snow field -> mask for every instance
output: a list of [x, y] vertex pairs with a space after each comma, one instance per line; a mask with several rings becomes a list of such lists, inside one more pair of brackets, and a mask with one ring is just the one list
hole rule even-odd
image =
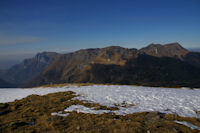
[[[105, 106], [116, 106], [120, 109], [114, 111], [104, 110], [94, 110], [81, 105], [73, 105], [65, 109], [66, 112], [76, 111], [78, 112], [98, 114], [113, 112], [119, 115], [123, 115], [138, 112], [154, 111], [158, 111], [164, 113], [169, 113], [176, 114], [181, 116], [190, 117], [199, 117], [195, 111], [200, 111], [200, 89], [189, 89], [185, 88], [179, 89], [169, 88], [147, 87], [130, 86], [114, 85], [95, 85], [93, 86], [83, 86], [79, 87], [73, 86], [72, 87], [66, 86], [58, 88], [43, 88], [21, 89], [0, 89], [0, 103], [10, 102], [16, 99], [21, 99], [28, 96], [32, 94], [43, 95], [56, 92], [72, 91], [79, 95], [74, 99], [85, 100], [94, 103], [98, 103]], [[135, 106], [122, 107], [121, 104], [133, 105]], [[60, 115], [59, 113], [57, 114], [51, 114], [54, 115]]]

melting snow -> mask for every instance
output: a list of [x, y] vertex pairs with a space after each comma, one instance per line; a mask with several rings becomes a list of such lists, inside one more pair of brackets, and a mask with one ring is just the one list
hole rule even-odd
[[62, 111], [58, 112], [55, 112], [51, 113], [51, 115], [56, 116], [60, 116], [65, 117], [69, 115], [69, 113], [62, 114]]
[[[67, 86], [58, 88], [44, 88], [22, 89], [0, 89], [0, 103], [13, 101], [16, 99], [21, 99], [27, 96], [32, 94], [43, 95], [50, 93], [67, 91], [71, 91], [75, 92], [80, 95], [74, 99], [84, 100], [95, 103], [98, 103], [105, 106], [117, 106], [120, 110], [114, 112], [117, 114], [126, 114], [138, 112], [151, 111], [157, 111], [165, 113], [170, 113], [177, 114], [181, 116], [190, 117], [199, 117], [195, 112], [200, 110], [200, 89], [189, 89], [185, 88], [179, 89], [168, 88], [148, 87], [127, 86], [113, 85], [109, 86], [105, 85], [96, 85], [92, 86], [71, 87]], [[98, 110], [98, 111], [79, 105], [75, 105], [65, 109], [68, 110], [89, 113], [107, 113], [108, 110]], [[135, 105], [128, 107], [122, 107], [116, 105], [125, 104], [130, 105]]]
[[188, 122], [184, 121], [179, 121], [175, 120], [174, 122], [176, 122], [176, 123], [184, 125], [191, 128], [192, 129], [200, 130], [200, 127], [198, 126], [196, 126]]
[[73, 105], [71, 106], [64, 110], [64, 111], [69, 112], [75, 111], [79, 113], [79, 112], [84, 113], [98, 114], [109, 113], [112, 111], [108, 110], [93, 110], [93, 108], [89, 108], [82, 105]]

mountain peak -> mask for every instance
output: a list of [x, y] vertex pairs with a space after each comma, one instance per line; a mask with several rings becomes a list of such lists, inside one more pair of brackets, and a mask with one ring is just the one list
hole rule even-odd
[[172, 42], [174, 43], [169, 43], [163, 45], [175, 46], [178, 46], [183, 47], [177, 42]]
[[183, 58], [181, 57], [185, 55], [190, 51], [188, 51], [179, 44], [180, 43], [175, 42], [174, 43], [164, 44], [165, 45], [159, 44], [153, 44], [153, 43], [149, 45], [148, 46], [143, 48], [139, 50], [142, 53], [144, 53], [148, 55], [159, 57], [176, 57], [180, 59]]
[[119, 46], [109, 46], [107, 47], [103, 48], [105, 49], [125, 49], [123, 47]]
[[35, 57], [42, 56], [54, 56], [59, 54], [55, 52], [48, 52], [45, 51], [37, 53]]
[[158, 47], [163, 45], [160, 44], [156, 44], [152, 43], [147, 46], [148, 47]]
[[178, 42], [174, 42], [174, 43], [160, 44], [156, 44], [152, 43], [150, 44], [146, 47], [144, 48], [150, 48], [155, 47], [153, 48], [158, 47], [176, 47], [177, 48], [178, 47], [184, 49]]
[[166, 47], [179, 48], [177, 49], [187, 50], [183, 48], [179, 43], [175, 42], [176, 43], [170, 43], [163, 45]]
[[37, 53], [36, 56], [32, 59], [35, 59], [39, 61], [40, 62], [48, 62], [46, 61], [52, 58], [54, 58], [59, 55], [58, 53], [54, 52], [49, 52], [43, 51], [45, 52]]

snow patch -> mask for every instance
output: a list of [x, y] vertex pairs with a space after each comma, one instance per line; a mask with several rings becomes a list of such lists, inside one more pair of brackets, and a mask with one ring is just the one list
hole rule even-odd
[[112, 112], [109, 110], [94, 110], [94, 108], [89, 108], [82, 105], [73, 105], [69, 107], [64, 110], [66, 112], [71, 112], [75, 111], [79, 113], [81, 112], [82, 113], [99, 114], [108, 113]]
[[60, 112], [52, 112], [51, 115], [54, 116], [60, 116], [65, 117], [69, 115], [69, 113], [62, 114], [62, 111], [58, 111]]
[[191, 128], [192, 129], [200, 130], [200, 127], [198, 126], [196, 126], [188, 122], [184, 121], [179, 121], [175, 120], [174, 122], [176, 122], [176, 123], [184, 125]]

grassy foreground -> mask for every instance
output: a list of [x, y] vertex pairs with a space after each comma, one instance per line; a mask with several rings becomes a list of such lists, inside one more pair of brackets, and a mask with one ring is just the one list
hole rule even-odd
[[74, 104], [81, 105], [88, 107], [96, 107], [96, 109], [116, 110], [119, 108], [109, 108], [98, 104], [90, 103], [86, 103], [82, 101], [76, 100], [71, 100], [76, 96], [73, 92], [67, 91], [69, 92], [62, 92], [50, 94], [44, 96], [32, 95], [26, 98], [12, 102], [4, 104], [0, 104], [0, 133], [40, 133], [44, 132], [53, 133], [72, 133], [76, 132], [87, 133], [147, 133], [194, 133], [200, 132], [197, 130], [193, 130], [186, 126], [175, 123], [174, 120], [182, 121], [186, 121], [191, 123], [197, 126], [200, 126], [200, 121], [195, 118], [191, 118], [181, 117], [176, 115], [166, 114], [162, 114], [158, 112], [146, 112], [130, 114], [123, 116], [112, 114], [88, 114], [73, 112], [71, 112], [69, 116], [64, 117], [58, 116], [52, 116], [51, 113], [54, 112], [62, 111], [66, 108]]

